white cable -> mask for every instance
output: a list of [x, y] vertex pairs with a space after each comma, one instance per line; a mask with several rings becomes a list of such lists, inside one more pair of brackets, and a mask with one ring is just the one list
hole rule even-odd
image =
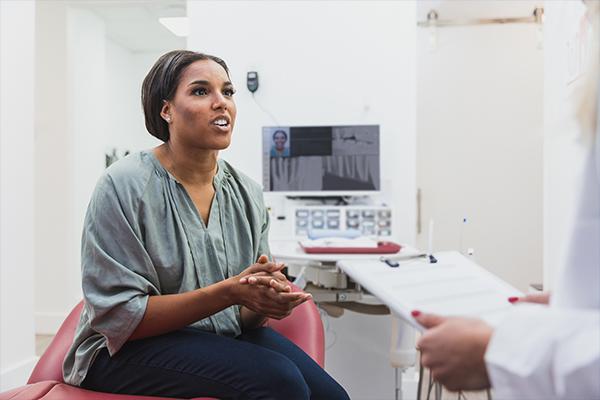
[[254, 101], [261, 110], [262, 111], [268, 115], [273, 121], [277, 127], [280, 127], [281, 126], [273, 114], [272, 114], [261, 105], [256, 98], [254, 93], [252, 93], [252, 97]]
[[332, 337], [331, 342], [330, 344], [326, 346], [326, 350], [328, 350], [332, 348], [335, 344], [337, 340], [337, 336], [336, 332], [332, 329], [331, 328], [330, 321], [330, 317], [326, 310], [320, 307], [318, 307], [319, 312], [321, 316], [322, 322], [323, 320], [324, 330], [325, 334], [329, 333]]
[[306, 266], [303, 266], [298, 274], [295, 278], [292, 283], [298, 287], [303, 290], [306, 288], [307, 282], [305, 278], [304, 278], [306, 270]]

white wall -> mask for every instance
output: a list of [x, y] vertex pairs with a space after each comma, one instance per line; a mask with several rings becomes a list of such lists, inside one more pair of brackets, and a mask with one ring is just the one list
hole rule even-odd
[[161, 54], [157, 53], [135, 53], [107, 38], [106, 45], [106, 73], [105, 77], [106, 93], [106, 111], [105, 118], [107, 142], [110, 149], [117, 147], [119, 156], [127, 149], [131, 152], [155, 146], [161, 142], [150, 135], [145, 128], [141, 102], [141, 88], [144, 77]]
[[[390, 203], [395, 207], [398, 239], [404, 242], [414, 243], [415, 203], [415, 2], [357, 1], [286, 2], [255, 1], [247, 2], [210, 1], [202, 2], [190, 1], [187, 6], [192, 28], [188, 43], [189, 49], [221, 56], [230, 66], [232, 80], [238, 91], [236, 95], [238, 113], [232, 146], [221, 155], [256, 181], [261, 182], [261, 127], [275, 122], [254, 103], [246, 87], [246, 71], [257, 70], [261, 86], [255, 94], [261, 105], [273, 114], [279, 125], [381, 124], [382, 184]], [[353, 399], [374, 399], [393, 398], [393, 372], [388, 361], [389, 333], [389, 319], [348, 313], [340, 320], [330, 320], [339, 340], [326, 353], [326, 367], [349, 391]], [[361, 362], [347, 363], [349, 353]]]
[[36, 333], [53, 334], [71, 308], [81, 299], [80, 256], [80, 240], [85, 212], [93, 188], [104, 167], [104, 151], [106, 139], [104, 118], [105, 114], [105, 34], [103, 20], [86, 10], [69, 7], [66, 2], [41, 2], [37, 20], [38, 56], [36, 64], [36, 151], [37, 155], [36, 180], [36, 251]]
[[106, 130], [105, 117], [107, 113], [105, 99], [106, 93], [105, 70], [105, 28], [104, 21], [90, 11], [69, 7], [67, 11], [67, 116], [69, 123], [68, 130], [70, 150], [66, 155], [69, 160], [69, 177], [70, 194], [67, 201], [70, 205], [69, 214], [67, 219], [69, 248], [67, 254], [68, 263], [66, 281], [70, 306], [81, 299], [81, 234], [88, 203], [97, 181], [104, 169], [105, 161], [103, 152], [106, 142]]
[[39, 2], [36, 24], [36, 102], [35, 121], [37, 162], [36, 167], [36, 266], [36, 333], [53, 334], [69, 311], [81, 298], [80, 249], [83, 221], [91, 193], [104, 168], [104, 154], [115, 147], [121, 157], [124, 150], [134, 151], [153, 146], [158, 142], [145, 131], [140, 99], [141, 81], [159, 54], [134, 53], [107, 38], [105, 21], [92, 12], [62, 1]]
[[[383, 190], [397, 209], [399, 240], [414, 243], [415, 121], [415, 55], [415, 10], [413, 2], [334, 1], [312, 2], [278, 2], [262, 1], [240, 2], [218, 1], [188, 2], [188, 14], [192, 22], [187, 48], [217, 55], [225, 59], [230, 67], [233, 82], [238, 91], [236, 95], [238, 113], [232, 146], [221, 155], [257, 181], [261, 183], [261, 126], [274, 124], [273, 120], [256, 105], [246, 87], [246, 71], [258, 70], [261, 86], [255, 95], [260, 104], [272, 114], [280, 124], [298, 125], [315, 124], [381, 124], [382, 174]], [[205, 17], [226, 12], [229, 25], [236, 29], [225, 29], [218, 18]]]
[[544, 119], [545, 136], [544, 141], [544, 285], [551, 290], [555, 283], [553, 278], [559, 267], [564, 263], [577, 203], [576, 195], [580, 192], [577, 186], [583, 165], [585, 148], [581, 144], [581, 131], [575, 113], [579, 102], [577, 88], [581, 83], [586, 64], [576, 62], [579, 48], [576, 36], [580, 32], [581, 20], [585, 12], [585, 7], [581, 2], [563, 1], [545, 1], [545, 22], [544, 35], [545, 55], [544, 88], [545, 92]]
[[36, 360], [34, 341], [33, 298], [34, 294], [34, 261], [33, 257], [34, 239], [34, 129], [33, 125], [34, 35], [35, 5], [33, 1], [4, 1], [0, 2], [0, 101], [0, 391], [24, 384]]
[[[542, 187], [543, 165], [542, 157], [543, 139], [543, 50], [538, 47], [538, 26], [533, 24], [496, 24], [437, 28], [437, 35], [427, 28], [419, 28], [417, 43], [418, 64], [417, 81], [417, 153], [418, 187], [422, 189], [422, 211], [423, 231], [420, 237], [421, 249], [427, 246], [429, 218], [435, 220], [434, 250], [459, 250], [465, 253], [467, 248], [475, 248], [474, 261], [525, 292], [531, 283], [542, 283]], [[433, 8], [438, 11], [440, 19], [492, 18], [531, 15], [537, 1], [424, 1], [418, 3], [420, 20]], [[432, 34], [437, 38], [435, 46], [431, 44]], [[467, 224], [461, 223], [466, 216]]]
[[75, 245], [69, 240], [72, 236], [69, 223], [72, 206], [70, 199], [72, 188], [70, 179], [71, 167], [69, 156], [73, 150], [69, 132], [70, 121], [67, 101], [68, 97], [67, 88], [67, 8], [65, 2], [38, 2], [36, 12], [35, 114], [35, 152], [36, 156], [35, 173], [35, 264], [35, 309], [36, 333], [54, 333], [65, 314], [75, 301], [68, 293], [77, 290], [69, 277], [73, 268], [68, 257], [69, 249]]

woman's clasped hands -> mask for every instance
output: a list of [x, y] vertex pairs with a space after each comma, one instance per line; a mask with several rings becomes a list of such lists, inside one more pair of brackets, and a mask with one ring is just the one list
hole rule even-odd
[[250, 266], [237, 276], [239, 284], [238, 287], [240, 299], [240, 304], [255, 312], [274, 319], [282, 319], [288, 316], [295, 307], [311, 299], [313, 295], [301, 291], [293, 292], [291, 284], [286, 277], [281, 271], [284, 267], [284, 264], [269, 261], [267, 256], [261, 255], [256, 263]]

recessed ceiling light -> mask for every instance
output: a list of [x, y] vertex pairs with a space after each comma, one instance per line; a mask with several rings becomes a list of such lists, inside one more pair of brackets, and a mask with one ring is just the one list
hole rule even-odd
[[159, 18], [159, 22], [169, 30], [175, 35], [179, 37], [187, 37], [189, 34], [189, 17], [162, 17], [164, 18]]

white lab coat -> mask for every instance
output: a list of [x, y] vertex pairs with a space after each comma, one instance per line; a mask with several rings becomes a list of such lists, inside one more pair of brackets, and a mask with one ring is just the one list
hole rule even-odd
[[488, 372], [494, 391], [494, 399], [587, 400], [600, 399], [600, 192], [600, 133], [597, 134], [594, 148], [589, 153], [585, 168], [579, 208], [575, 221], [573, 235], [565, 265], [557, 277], [557, 285], [552, 294], [550, 306], [519, 305], [496, 327], [485, 356]]

